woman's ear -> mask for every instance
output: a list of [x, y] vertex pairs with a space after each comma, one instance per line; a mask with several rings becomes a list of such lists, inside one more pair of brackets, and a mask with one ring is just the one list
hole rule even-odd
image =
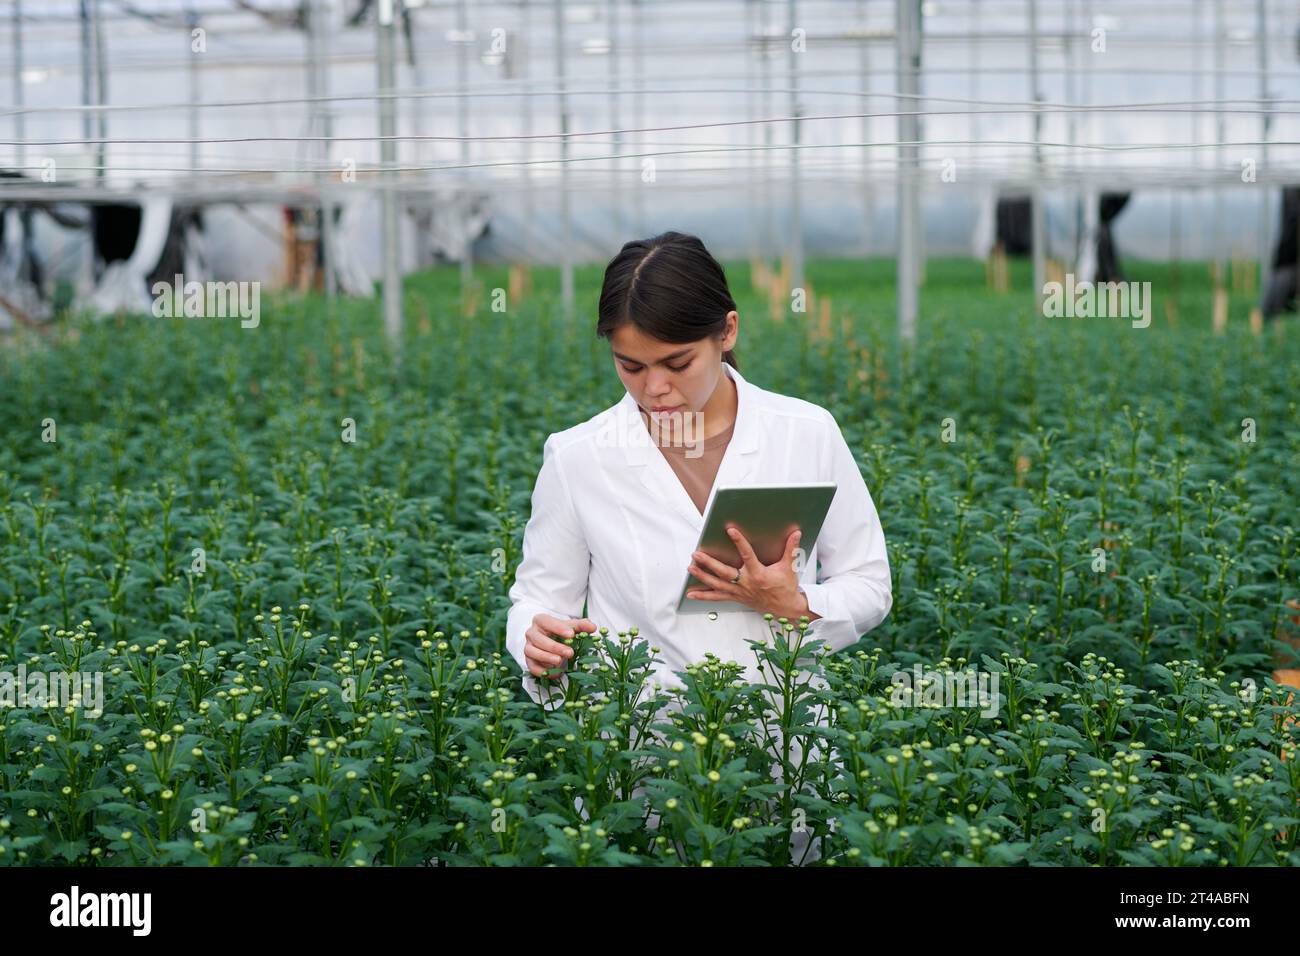
[[727, 315], [725, 320], [727, 325], [722, 342], [722, 349], [724, 352], [733, 349], [738, 338], [738, 324], [739, 318], [737, 310], [731, 310]]

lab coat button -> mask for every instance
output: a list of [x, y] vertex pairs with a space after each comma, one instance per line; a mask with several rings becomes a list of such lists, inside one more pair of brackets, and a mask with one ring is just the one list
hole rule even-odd
[[713, 621], [718, 618], [718, 613], [715, 611], [709, 611], [708, 616], [709, 620]]

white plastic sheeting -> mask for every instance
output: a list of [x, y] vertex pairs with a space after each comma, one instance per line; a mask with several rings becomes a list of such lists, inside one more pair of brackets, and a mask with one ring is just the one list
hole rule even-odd
[[361, 240], [360, 231], [361, 212], [364, 199], [335, 204], [342, 207], [335, 228], [329, 231], [331, 260], [339, 291], [347, 295], [368, 297], [374, 294], [373, 281], [355, 251], [358, 244]]
[[[141, 201], [142, 213], [139, 231], [134, 249], [129, 258], [109, 264], [94, 287], [80, 304], [97, 314], [111, 314], [121, 311], [150, 313], [154, 297], [148, 287], [147, 277], [157, 265], [161, 257], [170, 231], [173, 204], [171, 198], [166, 196], [153, 196]], [[204, 276], [187, 274], [187, 279], [203, 280]]]
[[49, 316], [49, 305], [42, 298], [38, 289], [30, 282], [20, 276], [23, 258], [25, 233], [21, 210], [14, 207], [0, 210], [4, 218], [4, 240], [0, 248], [0, 331], [7, 331], [16, 325], [14, 310], [30, 320], [45, 321]]
[[416, 266], [428, 266], [440, 261], [458, 262], [465, 258], [474, 242], [483, 232], [490, 219], [491, 198], [484, 192], [457, 190], [438, 190], [409, 197], [405, 209], [413, 217], [424, 261], [416, 262]]

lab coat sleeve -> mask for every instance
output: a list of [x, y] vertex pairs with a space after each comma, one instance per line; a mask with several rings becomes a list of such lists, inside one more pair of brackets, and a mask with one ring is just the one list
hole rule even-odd
[[827, 412], [830, 441], [830, 472], [837, 485], [837, 490], [814, 548], [821, 565], [815, 584], [802, 585], [811, 611], [821, 616], [810, 625], [809, 636], [821, 639], [833, 651], [837, 652], [853, 644], [883, 621], [892, 607], [892, 586], [885, 541], [879, 517], [858, 465], [832, 415]]
[[567, 675], [557, 680], [547, 679], [545, 690], [529, 671], [524, 653], [525, 634], [537, 613], [545, 613], [564, 619], [580, 618], [586, 601], [591, 553], [556, 451], [555, 435], [545, 441], [542, 465], [532, 493], [531, 514], [525, 528], [521, 561], [509, 594], [512, 604], [507, 616], [506, 638], [507, 649], [523, 672], [523, 686], [533, 701], [558, 700], [567, 684]]

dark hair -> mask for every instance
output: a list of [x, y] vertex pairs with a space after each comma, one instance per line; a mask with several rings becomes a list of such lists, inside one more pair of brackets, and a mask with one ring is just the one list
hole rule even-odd
[[[645, 334], [668, 343], [692, 343], [725, 332], [727, 314], [736, 309], [723, 269], [696, 236], [670, 231], [648, 239], [627, 242], [606, 268], [598, 308], [597, 336], [607, 338], [618, 328], [629, 322]], [[721, 359], [738, 369], [734, 349], [725, 351]]]

